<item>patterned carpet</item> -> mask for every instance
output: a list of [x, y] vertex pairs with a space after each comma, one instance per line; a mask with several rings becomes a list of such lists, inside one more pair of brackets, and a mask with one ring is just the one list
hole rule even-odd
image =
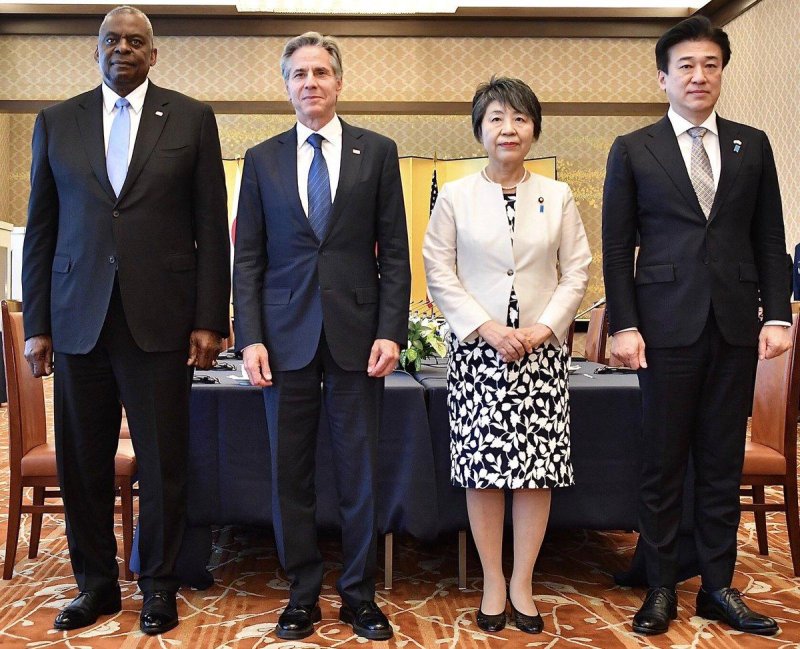
[[[511, 626], [496, 634], [485, 634], [476, 627], [475, 612], [480, 602], [480, 570], [474, 550], [469, 554], [467, 590], [457, 590], [456, 537], [427, 546], [410, 539], [396, 539], [394, 588], [378, 591], [378, 601], [395, 626], [395, 639], [375, 646], [417, 648], [464, 648], [571, 647], [603, 649], [649, 647], [677, 649], [730, 647], [767, 648], [800, 647], [800, 582], [792, 577], [783, 514], [768, 515], [770, 557], [758, 556], [752, 515], [744, 514], [739, 533], [739, 558], [734, 585], [745, 592], [750, 603], [779, 620], [783, 633], [773, 638], [746, 636], [693, 615], [697, 580], [686, 582], [679, 587], [679, 617], [667, 635], [648, 638], [631, 633], [628, 622], [641, 602], [642, 590], [616, 587], [610, 575], [625, 568], [631, 557], [637, 536], [621, 532], [558, 531], [548, 536], [536, 567], [534, 593], [545, 622], [545, 632], [538, 636], [524, 635]], [[288, 597], [287, 584], [279, 568], [270, 531], [225, 527], [216, 532], [212, 562], [215, 584], [206, 591], [180, 590], [179, 609], [182, 621], [178, 628], [161, 637], [149, 638], [137, 630], [141, 597], [134, 582], [122, 582], [123, 611], [88, 629], [62, 633], [51, 628], [53, 617], [76, 593], [70, 569], [62, 518], [46, 515], [38, 559], [27, 560], [29, 524], [24, 520], [13, 580], [0, 582], [0, 648], [101, 648], [168, 647], [228, 649], [355, 647], [367, 643], [338, 622], [338, 599], [334, 587], [339, 568], [338, 542], [332, 538], [324, 540], [326, 575], [321, 604], [323, 619], [315, 634], [303, 641], [284, 642], [274, 636], [274, 624]], [[7, 517], [7, 408], [0, 408], [0, 493], [3, 503], [0, 519], [0, 539], [5, 540]]]

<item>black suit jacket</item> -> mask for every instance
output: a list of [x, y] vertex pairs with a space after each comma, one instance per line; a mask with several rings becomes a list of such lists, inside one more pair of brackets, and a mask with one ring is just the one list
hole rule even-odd
[[[708, 220], [701, 210], [669, 119], [665, 117], [657, 123], [615, 139], [608, 158], [603, 205], [603, 265], [611, 333], [636, 326], [649, 347], [688, 346], [699, 338], [712, 305], [719, 329], [727, 342], [738, 347], [756, 345], [760, 324], [758, 318], [759, 296], [765, 320], [792, 321], [786, 290], [786, 254], [781, 199], [772, 151], [765, 132], [717, 117], [721, 157], [721, 175]], [[640, 247], [634, 270], [634, 253], [637, 240]]]
[[40, 111], [34, 128], [29, 211], [24, 247], [22, 277], [26, 337], [50, 333], [56, 352], [84, 354], [94, 348], [104, 321], [116, 273], [128, 324], [136, 342], [144, 351], [176, 351], [187, 347], [192, 329], [209, 329], [227, 335], [230, 282], [225, 183], [216, 121], [210, 107], [174, 91], [162, 89], [150, 82], [125, 183], [117, 199], [106, 176], [101, 87]]
[[342, 121], [342, 154], [340, 174], [329, 228], [323, 240], [319, 241], [310, 226], [299, 197], [297, 179], [297, 136], [295, 127], [252, 148], [246, 152], [238, 211], [233, 284], [237, 347], [243, 348], [254, 343], [264, 343], [269, 353], [271, 370], [285, 371], [305, 367], [314, 356], [323, 325], [328, 346], [338, 366], [350, 371], [365, 371], [371, 347], [376, 338], [389, 339], [406, 346], [410, 281], [407, 231], [397, 151], [394, 141], [373, 132], [351, 126]]

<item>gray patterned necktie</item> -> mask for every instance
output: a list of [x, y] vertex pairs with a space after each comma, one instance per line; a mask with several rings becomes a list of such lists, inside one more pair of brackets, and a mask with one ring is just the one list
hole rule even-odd
[[106, 161], [109, 180], [116, 195], [119, 196], [127, 174], [130, 132], [130, 115], [129, 111], [130, 103], [126, 98], [118, 98], [115, 105], [118, 110], [113, 121], [109, 136]]
[[309, 171], [307, 188], [308, 194], [308, 220], [317, 237], [321, 242], [325, 235], [332, 207], [330, 181], [326, 162], [321, 150], [321, 145], [324, 138], [318, 133], [313, 133], [306, 139], [314, 149], [314, 156]]
[[704, 215], [708, 218], [713, 204], [715, 193], [714, 180], [710, 161], [702, 140], [707, 131], [705, 127], [693, 127], [686, 130], [692, 138], [692, 143], [690, 169], [690, 175], [691, 181]]

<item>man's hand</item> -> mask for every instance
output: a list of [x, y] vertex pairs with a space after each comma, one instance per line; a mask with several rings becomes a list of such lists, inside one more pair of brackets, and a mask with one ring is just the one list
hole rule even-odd
[[187, 366], [194, 366], [198, 369], [203, 370], [207, 370], [211, 368], [218, 355], [222, 350], [222, 339], [221, 335], [213, 331], [202, 329], [194, 329], [190, 336], [190, 345], [189, 356], [187, 362]]
[[26, 359], [29, 364], [34, 377], [40, 377], [50, 375], [53, 370], [53, 349], [51, 336], [47, 335], [40, 335], [29, 338], [25, 344], [24, 354]]
[[645, 343], [640, 333], [634, 330], [615, 333], [612, 337], [610, 354], [611, 362], [613, 366], [616, 359], [622, 366], [628, 367], [633, 369], [646, 368], [647, 364], [645, 354]]
[[243, 365], [250, 381], [251, 385], [259, 387], [267, 387], [272, 386], [272, 376], [269, 364], [267, 348], [261, 343], [247, 346], [243, 351]]
[[534, 328], [517, 329], [499, 324], [493, 321], [487, 321], [478, 327], [478, 334], [496, 350], [501, 360], [507, 363], [521, 359], [526, 352], [531, 353], [533, 346], [528, 333]]
[[[759, 335], [758, 356], [759, 360], [768, 360], [779, 356], [790, 349], [792, 345], [790, 333], [790, 328], [780, 325], [764, 325]], [[27, 346], [26, 348], [26, 357], [27, 355]]]
[[398, 344], [392, 340], [384, 339], [376, 339], [372, 346], [368, 363], [367, 372], [370, 377], [379, 378], [384, 377], [392, 373], [396, 366], [400, 355], [400, 349]]

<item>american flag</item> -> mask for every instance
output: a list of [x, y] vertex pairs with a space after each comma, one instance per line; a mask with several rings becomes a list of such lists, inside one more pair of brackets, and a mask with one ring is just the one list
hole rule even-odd
[[435, 205], [438, 195], [438, 189], [437, 174], [435, 164], [435, 158], [434, 161], [434, 168], [432, 174], [430, 196], [430, 203], [429, 216], [432, 211]]

